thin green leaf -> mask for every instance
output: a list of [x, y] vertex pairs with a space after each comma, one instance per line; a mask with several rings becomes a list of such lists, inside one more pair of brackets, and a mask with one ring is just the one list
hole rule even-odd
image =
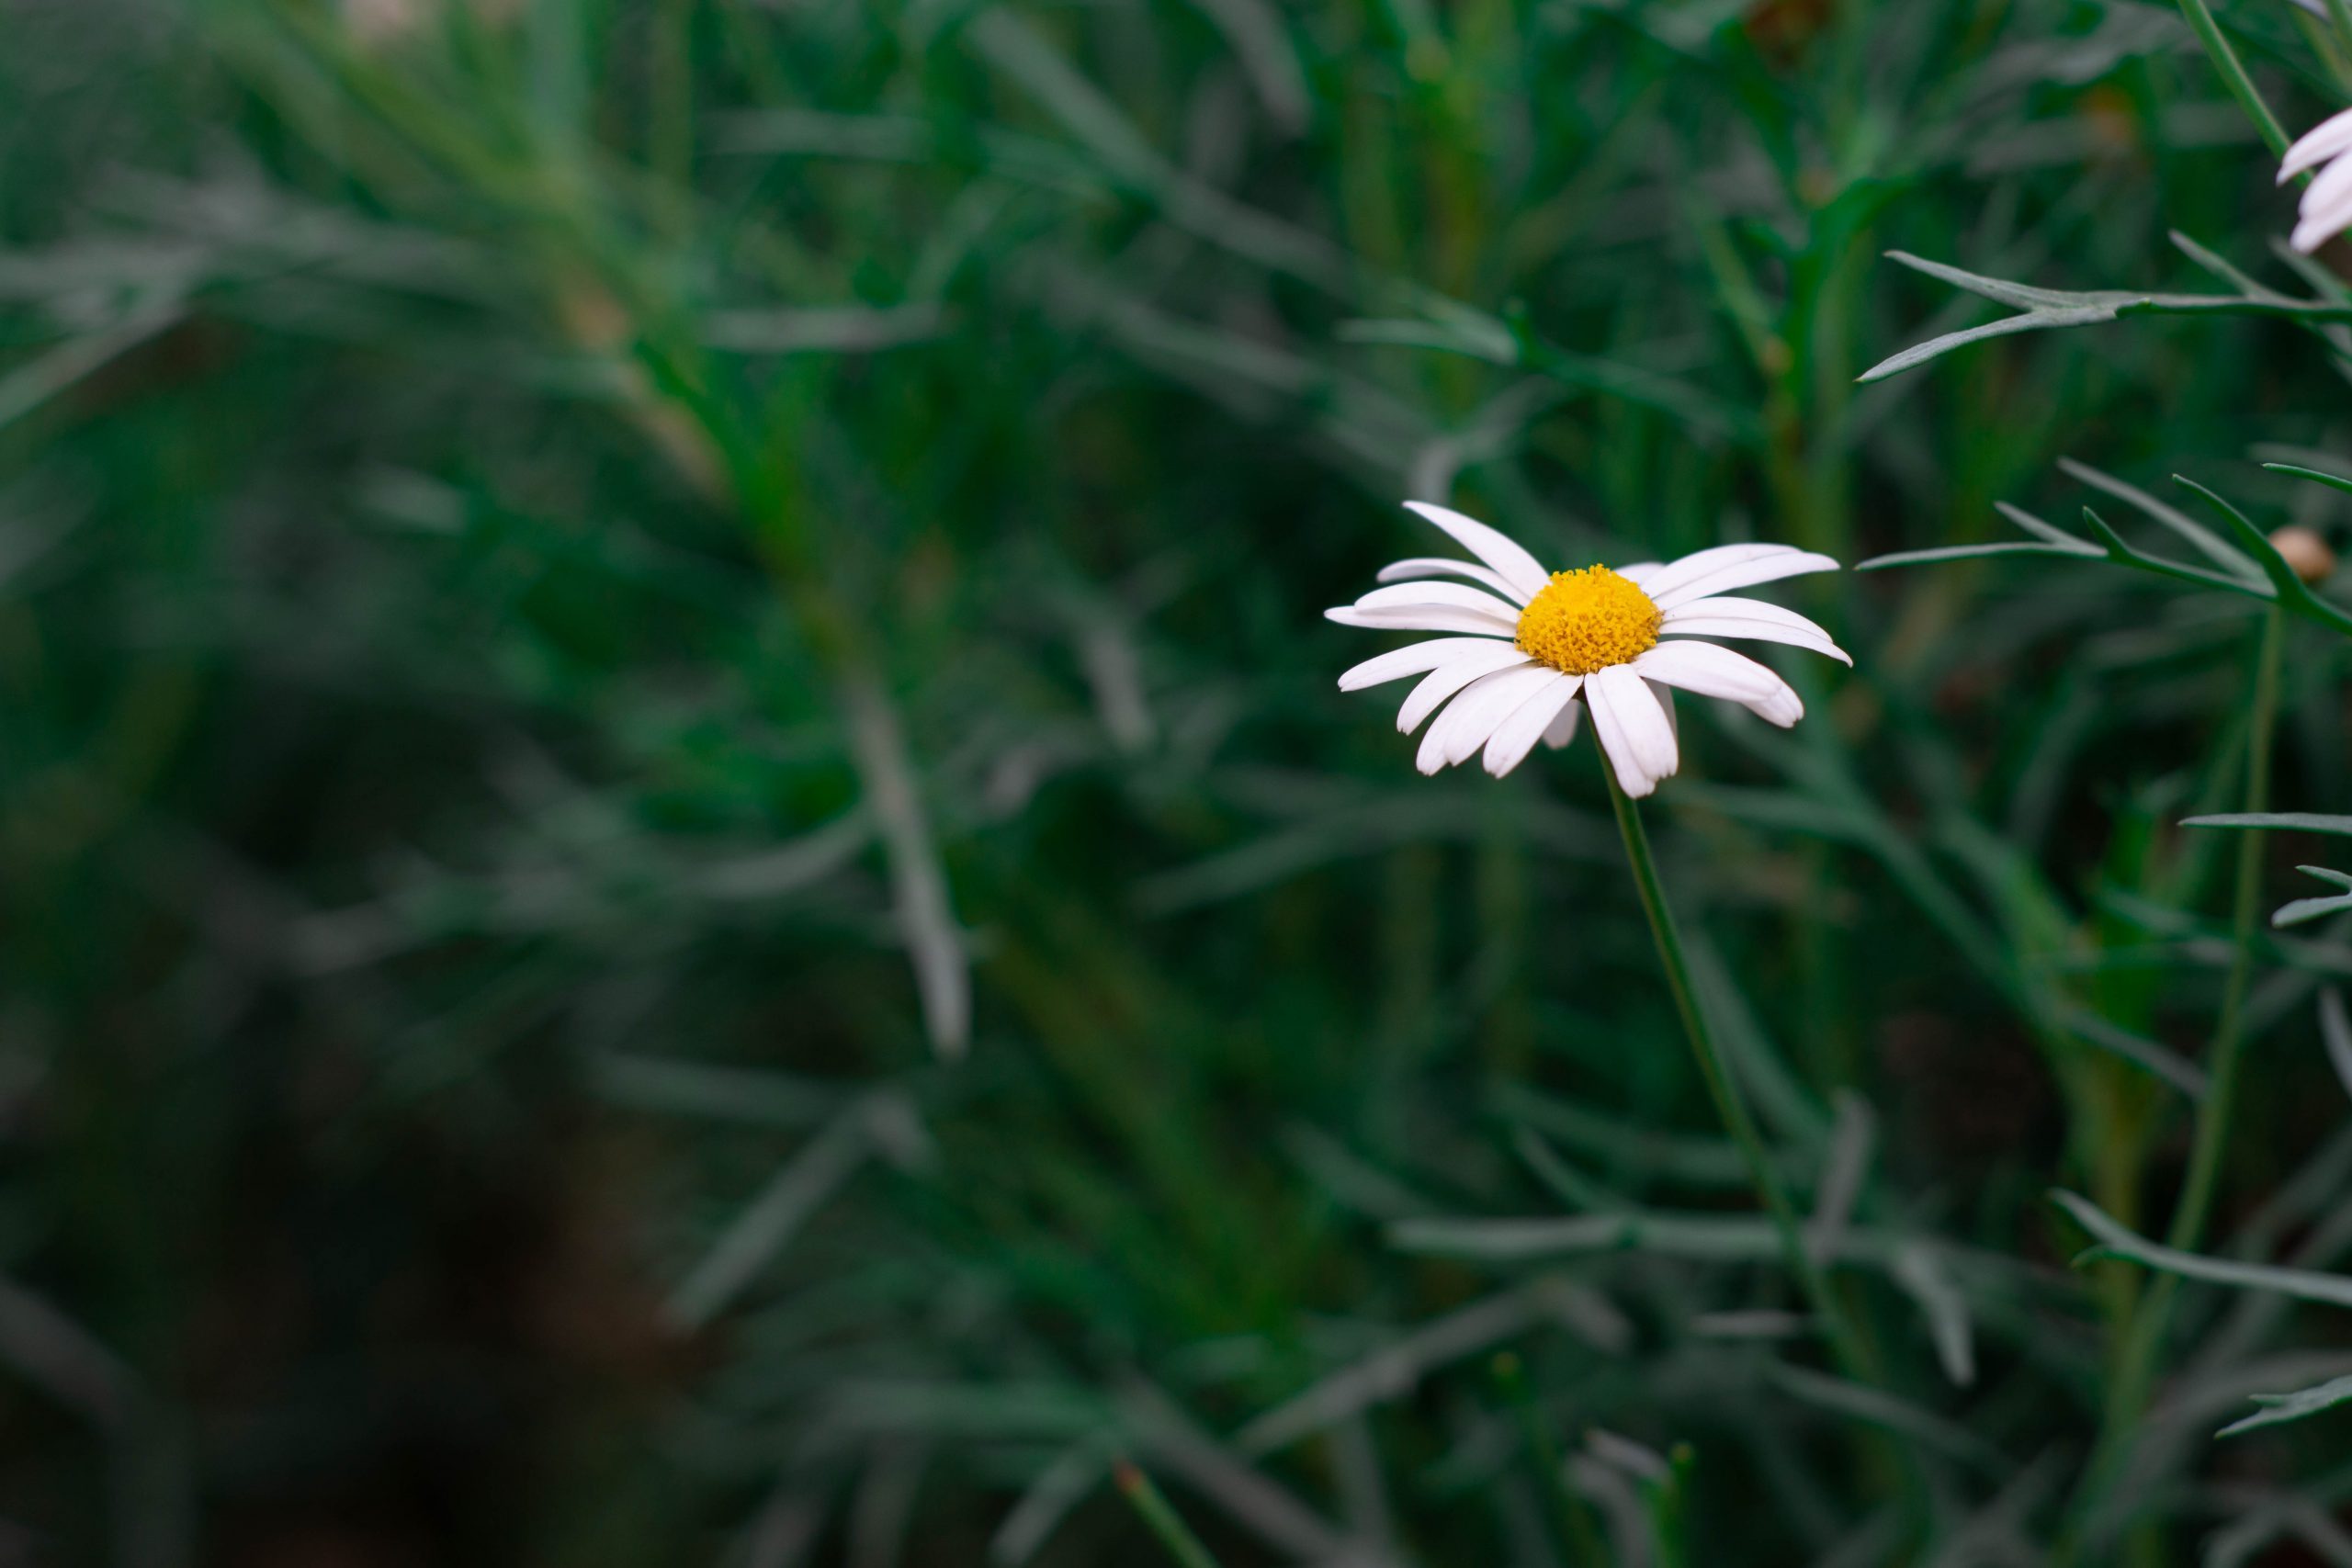
[[2283, 829], [2352, 836], [2352, 817], [2305, 813], [2225, 813], [2202, 815], [2182, 820], [2182, 827], [2266, 829]]
[[2229, 1437], [2264, 1427], [2301, 1419], [2352, 1401], [2352, 1375], [2345, 1375], [2313, 1386], [2286, 1393], [2252, 1395], [2254, 1403], [2266, 1408], [2221, 1429], [2217, 1436]]
[[1917, 1303], [1927, 1323], [1940, 1367], [1952, 1383], [1964, 1387], [1973, 1383], [1975, 1369], [1970, 1312], [1964, 1296], [1951, 1278], [1935, 1247], [1924, 1243], [1906, 1242], [1895, 1247], [1889, 1276]]
[[1896, 354], [1864, 372], [1857, 380], [1867, 383], [1890, 378], [1968, 344], [2015, 333], [2102, 323], [2140, 314], [2215, 315], [2219, 314], [2266, 315], [2310, 322], [2352, 321], [2352, 306], [2325, 300], [2300, 300], [2268, 291], [2226, 295], [2175, 294], [2121, 290], [2054, 290], [1988, 277], [1898, 251], [1890, 251], [1889, 259], [1996, 302], [2017, 308], [2021, 313], [1990, 323], [1943, 335]]
[[2101, 559], [2105, 552], [2091, 545], [2016, 541], [1939, 547], [1893, 553], [1860, 561], [1851, 570], [1864, 571], [1965, 558], [2017, 555]]
[[2263, 573], [2256, 561], [2184, 513], [2130, 484], [2071, 458], [2061, 457], [2057, 465], [2063, 473], [2130, 504], [2179, 537], [2227, 573], [2251, 581], [2257, 581]]
[[2352, 479], [2318, 469], [2285, 463], [2267, 463], [2262, 466], [2267, 470], [2310, 480], [2348, 493], [2352, 493]]
[[1863, 1384], [1779, 1362], [1768, 1363], [1768, 1375], [1783, 1392], [1815, 1406], [1876, 1426], [1914, 1440], [1988, 1474], [2005, 1473], [2009, 1464], [1997, 1450], [1962, 1427], [1907, 1401]]
[[2098, 539], [2109, 558], [2159, 575], [2200, 586], [2219, 588], [2266, 599], [2273, 596], [2271, 590], [2258, 580], [2251, 580], [2192, 566], [2146, 553], [2128, 542], [2090, 506], [2082, 509], [2086, 523]]
[[2352, 1019], [2348, 1019], [2342, 991], [2331, 986], [2322, 992], [2319, 1012], [2324, 1044], [2334, 1070], [2347, 1094], [2352, 1094]]
[[835, 1192], [858, 1170], [873, 1149], [865, 1116], [854, 1108], [842, 1113], [778, 1171], [765, 1189], [749, 1203], [670, 1296], [664, 1312], [673, 1322], [690, 1331], [706, 1325], [742, 1291]]
[[2148, 1240], [2124, 1227], [2086, 1199], [2071, 1192], [2053, 1190], [2051, 1196], [2095, 1238], [2097, 1244], [2075, 1258], [2077, 1264], [2106, 1258], [2120, 1258], [2179, 1277], [2248, 1290], [2268, 1292], [2331, 1304], [2352, 1307], [2352, 1278], [2266, 1265], [2239, 1263], [2186, 1252]]
[[2352, 908], [2352, 874], [2318, 866], [2302, 865], [2298, 870], [2346, 890], [2335, 894], [2294, 900], [2274, 912], [2271, 922], [2274, 929], [2301, 923], [2329, 914]]
[[2087, 1009], [2069, 1008], [2059, 1010], [2055, 1021], [2081, 1041], [2112, 1054], [2174, 1086], [2192, 1100], [2201, 1100], [2209, 1090], [2208, 1076], [2193, 1063], [2164, 1046], [2126, 1031]]
[[1995, 507], [1997, 512], [2022, 529], [2041, 538], [2078, 551], [2088, 548], [2084, 542], [2017, 506], [2005, 501], [1996, 501]]
[[2275, 930], [2311, 921], [2331, 914], [2352, 908], [2352, 894], [2309, 897], [2291, 901], [2274, 911], [2270, 922]]

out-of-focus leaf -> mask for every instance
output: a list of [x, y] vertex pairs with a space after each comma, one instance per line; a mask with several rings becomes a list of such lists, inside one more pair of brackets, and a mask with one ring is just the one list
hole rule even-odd
[[2131, 543], [2091, 507], [2083, 508], [2083, 519], [2095, 539], [2079, 540], [2007, 503], [1996, 503], [2004, 515], [2038, 537], [2037, 541], [1968, 545], [1894, 553], [1859, 562], [1857, 571], [1990, 556], [2013, 555], [2102, 559], [2190, 585], [2223, 591], [2268, 603], [2337, 631], [2352, 635], [2352, 615], [2310, 591], [2260, 531], [2233, 507], [2209, 489], [2177, 475], [2175, 479], [2221, 510], [2238, 541], [2234, 547], [2177, 511], [2132, 487], [2080, 464], [2062, 464], [2071, 475], [2131, 502], [2217, 564], [2212, 568], [2198, 566], [2150, 554]]
[[1966, 1428], [1916, 1404], [1876, 1388], [1777, 1361], [1767, 1364], [1770, 1379], [1784, 1392], [1806, 1403], [1878, 1427], [1917, 1441], [1989, 1475], [2005, 1474], [2009, 1465], [1999, 1450]]
[[640, 1110], [797, 1128], [815, 1122], [839, 1109], [847, 1096], [842, 1090], [784, 1072], [612, 1053], [593, 1060], [590, 1078], [597, 1091], [616, 1103]]
[[747, 355], [777, 355], [817, 352], [865, 353], [935, 340], [950, 329], [951, 320], [937, 303], [918, 302], [892, 307], [832, 307], [713, 311], [704, 319], [703, 340], [712, 347]]
[[2210, 1088], [2209, 1077], [2201, 1068], [2174, 1051], [2120, 1028], [2086, 1008], [2066, 1008], [2060, 1010], [2055, 1020], [2078, 1039], [2128, 1061], [2177, 1088], [2192, 1100], [2202, 1100]]
[[2002, 335], [2109, 322], [2130, 314], [2263, 315], [2316, 323], [2352, 321], [2352, 306], [2330, 300], [2300, 300], [2272, 294], [2206, 295], [2121, 290], [2056, 290], [1988, 277], [1899, 251], [1891, 251], [1889, 259], [1992, 300], [2018, 309], [2018, 314], [1944, 335], [1900, 352], [1865, 371], [1858, 379], [1865, 383], [1897, 375], [1966, 344]]
[[2203, 815], [2183, 819], [2181, 825], [2185, 827], [2217, 828], [2279, 829], [2352, 836], [2352, 817], [2308, 813], [2224, 813]]
[[843, 692], [852, 745], [875, 823], [887, 847], [898, 926], [914, 968], [923, 1019], [934, 1049], [944, 1057], [960, 1056], [969, 1043], [970, 981], [961, 932], [950, 904], [947, 883], [921, 801], [896, 711], [877, 682], [869, 678], [853, 681]]
[[861, 1107], [844, 1111], [779, 1170], [767, 1186], [739, 1214], [670, 1296], [666, 1311], [672, 1320], [685, 1329], [699, 1328], [721, 1312], [865, 1160], [873, 1145]]
[[2272, 914], [2271, 924], [2278, 928], [2301, 923], [2352, 908], [2352, 874], [2317, 866], [2303, 865], [2297, 867], [2300, 871], [2346, 890], [2340, 893], [2295, 900], [2280, 907]]
[[2094, 1237], [2097, 1244], [2077, 1258], [2076, 1264], [2106, 1258], [2120, 1258], [2185, 1278], [2247, 1290], [2270, 1292], [2336, 1305], [2352, 1306], [2352, 1278], [2273, 1266], [2240, 1263], [2186, 1252], [2148, 1240], [2124, 1227], [2086, 1200], [2064, 1190], [2053, 1190], [2052, 1197]]
[[1353, 1540], [1302, 1501], [1198, 1427], [1169, 1397], [1145, 1384], [1133, 1385], [1120, 1402], [1125, 1423], [1149, 1454], [1183, 1476], [1205, 1497], [1216, 1503], [1231, 1519], [1281, 1551], [1305, 1561], [1382, 1563], [1391, 1562]]
[[2347, 1375], [2311, 1387], [2281, 1394], [2258, 1394], [2252, 1396], [2255, 1404], [2266, 1407], [2258, 1413], [2237, 1421], [2221, 1429], [2217, 1436], [2228, 1437], [2268, 1426], [2301, 1419], [2352, 1401], [2352, 1375]]
[[1752, 412], [1673, 377], [1635, 366], [1570, 351], [1549, 343], [1523, 325], [1514, 326], [1451, 301], [1430, 301], [1431, 319], [1361, 319], [1341, 323], [1338, 335], [1342, 341], [1422, 348], [1464, 355], [1498, 366], [1525, 367], [1569, 386], [1668, 413], [1701, 434], [1753, 447], [1763, 440], [1762, 425]]
[[2345, 1000], [2340, 989], [2331, 987], [2322, 992], [2319, 1010], [2324, 1045], [2339, 1082], [2348, 1094], [2352, 1094], [2352, 1019], [2347, 1019]]
[[134, 347], [150, 340], [184, 318], [184, 308], [175, 300], [149, 306], [132, 312], [119, 321], [59, 344], [0, 378], [0, 431]]
[[1233, 51], [1269, 118], [1285, 134], [1302, 134], [1312, 119], [1312, 103], [1298, 53], [1288, 36], [1281, 11], [1266, 0], [1192, 0], [1197, 8], [1210, 19]]
[[1373, 1407], [1409, 1397], [1425, 1378], [1442, 1367], [1477, 1354], [1539, 1325], [1563, 1325], [1603, 1352], [1619, 1353], [1631, 1342], [1633, 1327], [1612, 1303], [1589, 1287], [1548, 1274], [1432, 1320], [1401, 1335], [1370, 1355], [1335, 1371], [1251, 1421], [1234, 1437], [1237, 1448], [1252, 1457], [1272, 1453]]
[[2184, 513], [2141, 490], [2086, 464], [2063, 457], [2057, 466], [2066, 475], [2126, 502], [2186, 542], [2222, 570], [2250, 581], [2260, 579], [2261, 568], [2245, 554]]
[[1837, 1256], [1863, 1188], [1878, 1126], [1868, 1106], [1857, 1094], [1841, 1093], [1815, 1194], [1814, 1208], [1804, 1227], [1804, 1247], [1818, 1264]]
[[1907, 1241], [1896, 1247], [1889, 1271], [1891, 1278], [1921, 1307], [1940, 1367], [1954, 1385], [1967, 1387], [1974, 1382], [1975, 1367], [1970, 1314], [1966, 1299], [1945, 1269], [1941, 1258], [1932, 1244]]

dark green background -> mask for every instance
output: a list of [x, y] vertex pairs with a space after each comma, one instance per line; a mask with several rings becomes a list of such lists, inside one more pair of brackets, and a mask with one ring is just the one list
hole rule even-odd
[[[1996, 500], [2069, 525], [2097, 491], [2055, 466], [2070, 454], [2148, 488], [2186, 471], [2276, 525], [2339, 525], [2338, 502], [2253, 465], [2340, 445], [2345, 388], [2317, 343], [2278, 322], [2147, 321], [1998, 342], [1864, 389], [1867, 366], [1993, 310], [1881, 259], [1890, 247], [2056, 288], [2215, 288], [2165, 241], [2178, 228], [2276, 285], [2291, 199], [2175, 12], [2054, 0], [990, 4], [565, 0], [314, 3], [7, 0], [0, 13], [0, 1510], [29, 1562], [242, 1564], [968, 1562], [1023, 1546], [1041, 1474], [1074, 1482], [1039, 1562], [1145, 1563], [1157, 1550], [1101, 1474], [1135, 1452], [1227, 1563], [1317, 1556], [1275, 1505], [1219, 1487], [1250, 1466], [1314, 1519], [1427, 1564], [1548, 1562], [1541, 1457], [1599, 1427], [1661, 1451], [1689, 1443], [1692, 1562], [1885, 1562], [1887, 1481], [1771, 1317], [1793, 1303], [1778, 1268], [1653, 1246], [1518, 1263], [1427, 1256], [1395, 1223], [1593, 1210], [1747, 1211], [1654, 965], [1587, 740], [1509, 778], [1416, 776], [1387, 693], [1341, 697], [1334, 675], [1387, 643], [1321, 621], [1385, 560], [1438, 545], [1396, 502], [1449, 498], [1563, 564], [1664, 556], [1750, 536], [1861, 557], [2009, 534]], [[2064, 1530], [2132, 1273], [2064, 1269], [2081, 1237], [2041, 1200], [2060, 1184], [2159, 1231], [2186, 1146], [2181, 1100], [2132, 1066], [2020, 1021], [2020, 987], [2194, 1056], [2219, 994], [2229, 845], [2170, 824], [2237, 801], [2255, 609], [2105, 567], [1995, 561], [1787, 585], [1858, 664], [1779, 658], [1813, 710], [1792, 737], [1686, 703], [1684, 770], [1650, 808], [1670, 884], [1801, 1194], [1868, 1105], [1876, 1132], [1854, 1221], [1968, 1251], [1976, 1380], [1953, 1387], [1909, 1298], [1870, 1273], [1854, 1281], [1939, 1489], [1933, 1540], [2008, 1530], [2026, 1562]], [[2191, 1292], [2171, 1392], [2224, 1391], [2152, 1439], [2105, 1538], [2164, 1562], [2301, 1484], [2322, 1517], [2347, 1485], [2340, 1416], [2214, 1446], [2245, 1398], [2342, 1371], [2342, 1322]], [[2352, 954], [2324, 930], [2299, 960], [2269, 947], [2214, 1246], [2274, 1251], [2342, 1207], [2344, 1104], [2311, 1023], [2313, 984]], [[2346, 807], [2340, 647], [2291, 627], [2278, 802]], [[2238, 0], [2223, 18], [2295, 127], [2339, 104], [2338, 51], [2290, 6]], [[902, 937], [934, 874], [963, 934], [974, 1026], [960, 1061], [934, 1053]], [[1279, 1444], [1250, 1422], [1370, 1357], [1383, 1398]]]

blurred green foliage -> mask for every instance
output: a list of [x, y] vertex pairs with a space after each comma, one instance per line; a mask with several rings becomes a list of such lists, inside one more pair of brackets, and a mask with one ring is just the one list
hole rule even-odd
[[[1884, 381], [1855, 378], [1905, 345], [1990, 318], [1883, 250], [2065, 289], [2211, 289], [2175, 230], [2274, 286], [2323, 290], [2268, 254], [2290, 211], [2261, 142], [2174, 11], [2085, 0], [1363, 0], [974, 4], [965, 0], [8, 0], [0, 12], [0, 1506], [9, 1556], [114, 1563], [1146, 1562], [1160, 1548], [1110, 1477], [1131, 1456], [1219, 1562], [2249, 1562], [2281, 1539], [2346, 1562], [2343, 1411], [2215, 1441], [2248, 1402], [2352, 1371], [2340, 1314], [2186, 1285], [2146, 1409], [2115, 1393], [2143, 1275], [2064, 1267], [2084, 1233], [2042, 1201], [2061, 1184], [2133, 1231], [2161, 1235], [2188, 1160], [2191, 1096], [2239, 953], [2248, 1053], [2206, 1251], [2325, 1269], [2352, 1247], [2352, 1135], [2312, 1019], [2316, 988], [2352, 971], [2340, 920], [2232, 942], [2231, 855], [2256, 844], [2282, 900], [2296, 840], [2177, 831], [2186, 814], [2241, 807], [2260, 604], [2080, 558], [1990, 559], [1806, 585], [1789, 596], [1859, 656], [1853, 673], [1787, 666], [1815, 716], [1789, 737], [1688, 705], [1685, 769], [1651, 811], [1711, 1005], [1894, 1384], [1862, 1391], [1828, 1374], [1689, 1065], [1584, 745], [1511, 776], [1419, 779], [1379, 705], [1331, 691], [1367, 642], [1318, 618], [1430, 538], [1395, 502], [1450, 497], [1557, 560], [1661, 557], [1745, 536], [1863, 556], [2012, 537], [1996, 502], [2162, 540], [2168, 473], [2202, 479], [2259, 521], [2337, 530], [2342, 502], [2255, 459], [2330, 467], [2345, 405], [2336, 349], [2281, 320], [2139, 320], [1986, 343]], [[2287, 624], [2273, 804], [2346, 809], [2343, 639]], [[2346, 54], [2317, 7], [2234, 0], [2221, 24], [2291, 130], [2337, 106]], [[1893, 1430], [1931, 1483], [1902, 1504], [1865, 1431]]]

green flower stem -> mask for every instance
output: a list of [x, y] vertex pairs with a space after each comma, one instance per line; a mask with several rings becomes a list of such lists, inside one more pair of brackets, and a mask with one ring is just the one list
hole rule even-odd
[[[2202, 1235], [2228, 1134], [2245, 1036], [2245, 1003], [2251, 986], [2256, 936], [2260, 910], [2263, 834], [2248, 833], [2238, 846], [2233, 919], [2233, 954], [2209, 1060], [2210, 1088], [2199, 1114], [2189, 1168], [2166, 1242], [2177, 1250], [2195, 1250]], [[2284, 616], [2275, 608], [2264, 616], [2249, 728], [2245, 811], [2258, 814], [2268, 809], [2274, 736], [2280, 692], [2284, 633]], [[2165, 1275], [2163, 1282], [2177, 1285], [2177, 1276]]]
[[[2189, 1164], [2165, 1239], [2176, 1250], [2195, 1251], [2211, 1212], [2228, 1136], [2245, 1038], [2245, 1005], [2251, 985], [2259, 914], [2263, 834], [2246, 833], [2238, 845], [2233, 907], [2233, 955], [2208, 1056], [2209, 1088], [2198, 1110]], [[2086, 1499], [2094, 1507], [2112, 1485], [2150, 1395], [2180, 1282], [2177, 1275], [2160, 1274], [2150, 1282], [2126, 1330], [2104, 1416], [2100, 1441], [2086, 1480]], [[2285, 618], [2274, 608], [2263, 615], [2248, 728], [2245, 811], [2258, 813], [2268, 808], [2274, 735], [2279, 700]], [[2077, 1530], [2090, 1524], [2087, 1508], [2076, 1519]]]
[[2221, 28], [2205, 0], [2180, 0], [2180, 8], [2226, 85], [2276, 154], [2282, 157], [2291, 141], [2264, 99]]
[[1117, 1487], [1179, 1568], [1217, 1568], [1216, 1561], [1148, 1475], [1132, 1462], [1122, 1460], [1114, 1467], [1114, 1479]]
[[1676, 924], [1660, 883], [1650, 844], [1635, 803], [1626, 795], [1604, 755], [1601, 763], [1617, 820], [1674, 1001], [1706, 1087], [1723, 1122], [1739, 1150], [1753, 1184], [1773, 1221], [1787, 1262], [1825, 1329], [1830, 1348], [1843, 1373], [1858, 1382], [1883, 1386], [1875, 1357], [1854, 1327], [1843, 1305], [1806, 1246], [1794, 1206], [1765, 1148], [1759, 1130], [1715, 1040], [1700, 1004]]

